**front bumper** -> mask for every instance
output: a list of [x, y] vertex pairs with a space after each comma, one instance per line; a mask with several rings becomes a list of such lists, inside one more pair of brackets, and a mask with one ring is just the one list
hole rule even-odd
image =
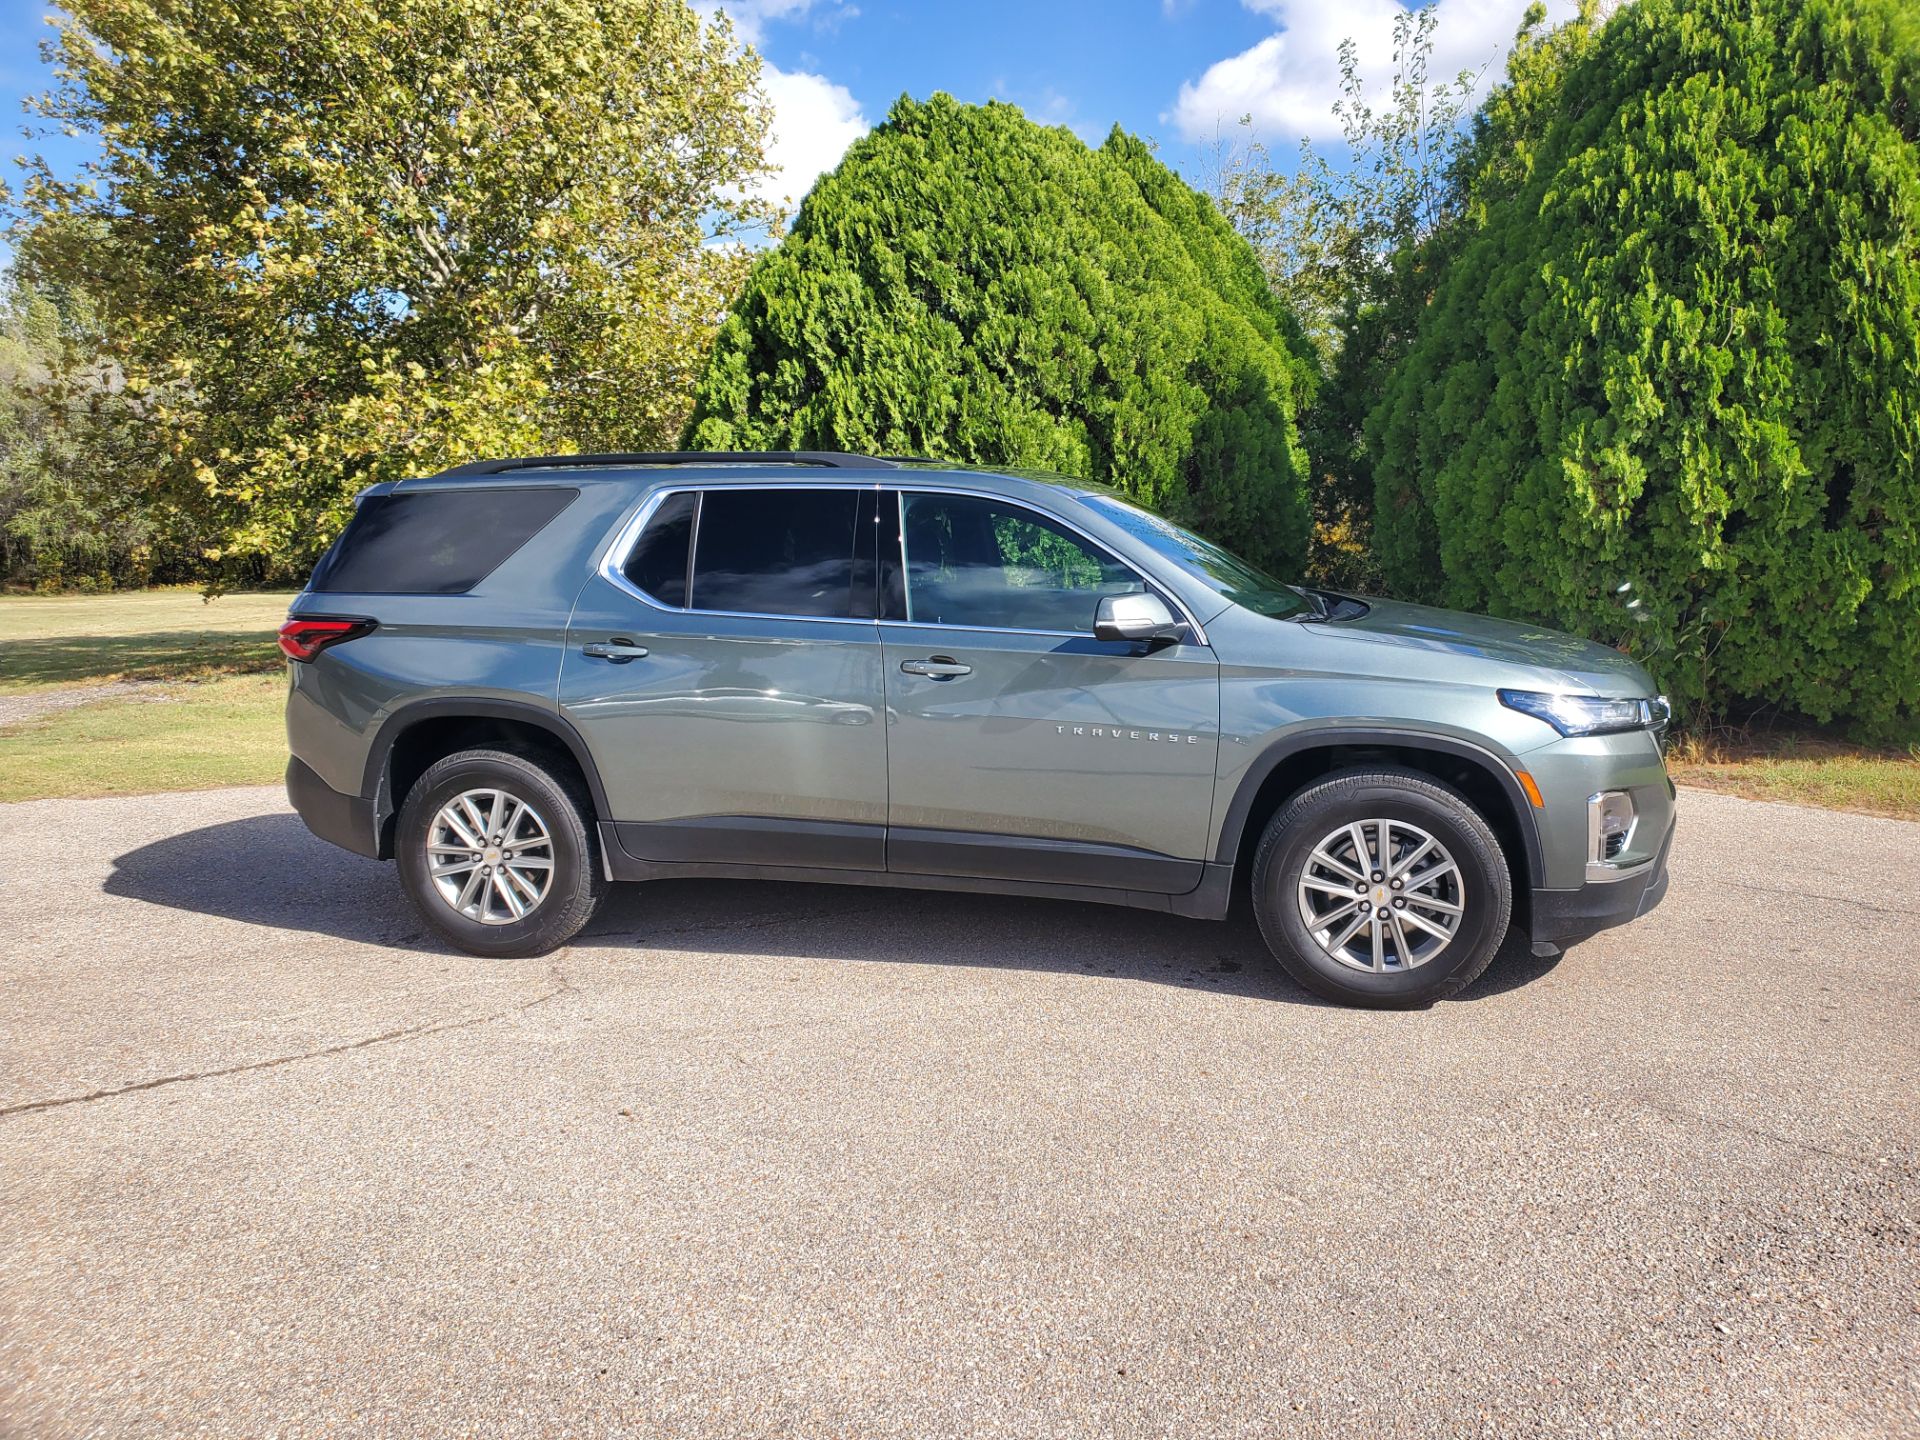
[[1671, 822], [1654, 859], [1619, 879], [1603, 883], [1589, 883], [1570, 890], [1535, 888], [1531, 895], [1530, 932], [1536, 953], [1578, 943], [1604, 930], [1628, 923], [1656, 907], [1665, 896], [1669, 885], [1668, 860], [1675, 828]]

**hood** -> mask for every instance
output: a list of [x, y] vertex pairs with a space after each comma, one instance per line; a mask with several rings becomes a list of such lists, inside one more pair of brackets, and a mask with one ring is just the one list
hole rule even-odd
[[1657, 693], [1650, 676], [1638, 662], [1612, 648], [1562, 632], [1519, 622], [1367, 597], [1368, 612], [1353, 619], [1317, 622], [1315, 628], [1362, 640], [1556, 672], [1560, 688], [1616, 697], [1645, 697]]

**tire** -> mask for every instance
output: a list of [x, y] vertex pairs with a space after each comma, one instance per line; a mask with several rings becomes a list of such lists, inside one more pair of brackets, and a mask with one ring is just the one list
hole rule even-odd
[[[587, 923], [605, 890], [595, 832], [588, 820], [593, 808], [575, 783], [526, 756], [499, 750], [467, 750], [443, 758], [426, 771], [408, 792], [396, 827], [395, 847], [404, 887], [424, 921], [458, 948], [479, 957], [514, 958], [543, 955], [564, 945]], [[507, 845], [478, 852], [487, 860], [519, 859], [520, 865], [491, 864], [476, 883], [467, 857], [440, 851], [436, 863], [460, 867], [436, 876], [427, 848], [436, 831], [441, 843], [475, 831], [473, 811], [457, 810], [464, 830], [455, 833], [441, 819], [444, 806], [475, 792], [503, 796], [525, 808], [518, 812], [505, 803], [495, 812], [484, 799], [474, 803], [480, 819], [500, 821], [502, 810], [515, 827]], [[450, 886], [464, 892], [471, 881], [479, 891], [465, 912], [445, 890]], [[549, 860], [547, 885], [539, 888], [540, 860]], [[527, 884], [540, 891], [534, 900], [525, 894]], [[516, 917], [509, 906], [516, 901], [525, 911]], [[511, 849], [516, 837], [524, 848]]]
[[[1279, 964], [1302, 986], [1325, 999], [1370, 1008], [1422, 1008], [1463, 989], [1482, 974], [1505, 938], [1512, 912], [1512, 878], [1497, 840], [1481, 814], [1458, 793], [1422, 774], [1383, 768], [1337, 774], [1311, 785], [1284, 805], [1264, 829], [1251, 871], [1252, 900], [1263, 937]], [[1337, 948], [1349, 959], [1343, 964], [1330, 947], [1358, 919], [1363, 928]], [[1389, 864], [1379, 869], [1381, 821], [1386, 824]], [[1367, 841], [1368, 870], [1357, 873], [1361, 840]], [[1310, 926], [1307, 908], [1325, 925]], [[1434, 930], [1448, 932], [1444, 944]]]

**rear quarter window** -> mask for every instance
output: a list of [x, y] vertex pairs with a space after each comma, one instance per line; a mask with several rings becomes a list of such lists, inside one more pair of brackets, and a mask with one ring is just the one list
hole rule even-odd
[[317, 567], [308, 589], [316, 593], [461, 594], [479, 584], [578, 497], [578, 489], [551, 487], [518, 487], [509, 489], [451, 488], [370, 496], [360, 504], [352, 521]]
[[686, 607], [691, 535], [699, 496], [692, 491], [669, 495], [650, 518], [623, 566], [623, 573], [636, 588], [662, 604], [677, 608]]

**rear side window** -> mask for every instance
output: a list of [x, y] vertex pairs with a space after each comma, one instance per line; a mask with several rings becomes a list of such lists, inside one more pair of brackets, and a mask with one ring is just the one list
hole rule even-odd
[[309, 585], [310, 591], [404, 594], [458, 594], [473, 589], [579, 496], [578, 489], [531, 487], [506, 489], [454, 488], [371, 496], [361, 502], [352, 521], [319, 564]]
[[873, 617], [872, 523], [863, 530], [857, 522], [863, 505], [871, 506], [869, 494], [854, 490], [783, 489], [716, 489], [704, 493], [698, 517], [691, 597], [692, 609], [820, 618]]
[[635, 587], [663, 605], [684, 609], [687, 602], [688, 562], [698, 495], [692, 491], [667, 496], [651, 516], [627, 559], [622, 572]]

